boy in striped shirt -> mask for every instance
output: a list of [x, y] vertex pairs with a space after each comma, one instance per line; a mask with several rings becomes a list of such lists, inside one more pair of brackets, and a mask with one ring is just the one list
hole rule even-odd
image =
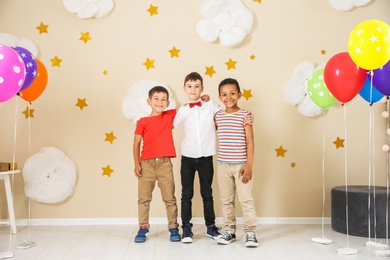
[[241, 93], [239, 84], [236, 79], [228, 78], [222, 81], [219, 85], [219, 99], [225, 105], [225, 109], [217, 112], [215, 116], [215, 121], [217, 128], [218, 142], [219, 140], [217, 175], [222, 206], [225, 232], [217, 241], [220, 244], [228, 244], [236, 239], [235, 233], [236, 229], [235, 205], [234, 202], [236, 189], [243, 214], [245, 238], [244, 239], [246, 247], [258, 247], [258, 242], [256, 238], [257, 219], [252, 192], [252, 172], [254, 153], [254, 137], [252, 124], [248, 124], [245, 117], [249, 112], [237, 106], [238, 101], [241, 97]]

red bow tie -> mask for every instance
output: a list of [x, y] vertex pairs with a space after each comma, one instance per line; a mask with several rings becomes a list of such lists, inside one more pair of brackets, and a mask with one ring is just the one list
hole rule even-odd
[[199, 106], [199, 108], [202, 104], [201, 101], [197, 101], [199, 102], [189, 103], [189, 107], [192, 108], [195, 106]]

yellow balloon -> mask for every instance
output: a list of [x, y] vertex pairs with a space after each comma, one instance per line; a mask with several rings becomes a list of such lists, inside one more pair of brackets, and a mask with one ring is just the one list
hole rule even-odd
[[348, 50], [351, 58], [358, 67], [367, 70], [372, 70], [380, 68], [390, 60], [390, 26], [384, 22], [379, 20], [367, 20], [357, 25], [350, 34], [348, 44]]

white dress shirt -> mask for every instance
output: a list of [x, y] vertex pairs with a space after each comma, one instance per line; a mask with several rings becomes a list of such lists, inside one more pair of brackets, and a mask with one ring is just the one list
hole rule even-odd
[[216, 132], [214, 120], [214, 116], [217, 111], [221, 109], [219, 105], [212, 100], [205, 102], [202, 101], [202, 106], [195, 106], [191, 109], [188, 104], [179, 108], [173, 123], [174, 128], [178, 128], [184, 122], [184, 127], [185, 137], [181, 144], [181, 154], [186, 157], [197, 158], [211, 156], [216, 154]]

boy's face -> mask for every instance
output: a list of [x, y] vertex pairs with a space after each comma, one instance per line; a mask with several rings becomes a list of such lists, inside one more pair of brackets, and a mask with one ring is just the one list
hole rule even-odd
[[196, 101], [200, 98], [201, 94], [203, 91], [203, 87], [200, 80], [194, 80], [196, 81], [191, 80], [193, 81], [187, 81], [184, 86], [184, 90], [190, 102], [191, 101]]
[[163, 92], [155, 92], [152, 96], [152, 98], [148, 98], [147, 101], [149, 106], [150, 105], [151, 107], [153, 112], [161, 113], [162, 112], [169, 106], [169, 101], [167, 97], [167, 94]]
[[222, 103], [228, 108], [231, 108], [237, 106], [237, 103], [238, 101], [241, 97], [241, 92], [238, 92], [237, 88], [235, 85], [231, 84], [228, 84], [221, 86], [220, 91], [219, 98]]

